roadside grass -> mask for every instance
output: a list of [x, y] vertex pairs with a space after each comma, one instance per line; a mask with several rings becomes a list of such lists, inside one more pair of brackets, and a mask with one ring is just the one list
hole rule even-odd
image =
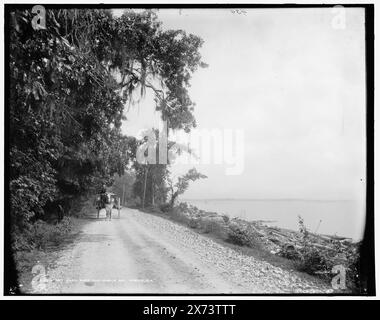
[[[72, 245], [81, 233], [82, 228], [88, 221], [87, 219], [75, 218], [70, 218], [71, 221], [69, 230], [58, 235], [56, 230], [60, 228], [59, 224], [55, 225], [39, 226], [39, 232], [41, 235], [40, 239], [45, 239], [36, 241], [45, 241], [44, 243], [40, 242], [38, 246], [32, 246], [30, 249], [18, 250], [14, 252], [14, 257], [18, 278], [19, 290], [21, 294], [27, 294], [32, 292], [32, 288], [31, 284], [34, 276], [32, 272], [33, 267], [37, 265], [42, 265], [46, 270], [54, 268], [56, 262], [60, 256], [63, 250]], [[51, 238], [55, 236], [55, 239]]]

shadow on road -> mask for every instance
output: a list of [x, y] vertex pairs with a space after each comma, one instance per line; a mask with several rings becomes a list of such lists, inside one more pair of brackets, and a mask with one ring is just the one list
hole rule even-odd
[[83, 234], [79, 236], [78, 241], [79, 242], [102, 242], [109, 241], [111, 237], [107, 235], [103, 234]]

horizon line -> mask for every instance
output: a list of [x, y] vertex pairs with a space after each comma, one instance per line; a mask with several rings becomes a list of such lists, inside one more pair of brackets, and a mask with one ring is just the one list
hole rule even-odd
[[188, 201], [195, 200], [200, 200], [207, 201], [205, 200], [211, 201], [211, 200], [215, 201], [220, 200], [241, 201], [332, 201], [330, 202], [337, 201], [354, 201], [354, 199], [324, 199], [319, 198], [315, 199], [305, 198], [182, 198], [181, 200], [185, 201], [188, 200]]

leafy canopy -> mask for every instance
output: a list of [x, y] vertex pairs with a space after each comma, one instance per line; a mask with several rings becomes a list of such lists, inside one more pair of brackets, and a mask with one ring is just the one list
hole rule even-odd
[[10, 113], [10, 169], [11, 213], [15, 227], [23, 229], [30, 220], [51, 216], [60, 203], [71, 203], [81, 195], [93, 192], [103, 184], [111, 184], [114, 174], [123, 174], [135, 160], [137, 143], [135, 138], [124, 136], [121, 131], [125, 105], [133, 102], [133, 94], [137, 92], [143, 96], [147, 90], [154, 90], [156, 101], [156, 108], [169, 123], [169, 128], [189, 131], [196, 124], [193, 114], [194, 104], [189, 97], [188, 90], [191, 74], [199, 67], [204, 67], [199, 51], [203, 41], [198, 37], [179, 30], [164, 31], [154, 11], [149, 10], [142, 13], [127, 11], [119, 18], [114, 18], [109, 10], [72, 9], [68, 10], [46, 10], [46, 30], [33, 30], [31, 23], [33, 16], [30, 10], [17, 10], [10, 13], [9, 69], [10, 96], [7, 102]]

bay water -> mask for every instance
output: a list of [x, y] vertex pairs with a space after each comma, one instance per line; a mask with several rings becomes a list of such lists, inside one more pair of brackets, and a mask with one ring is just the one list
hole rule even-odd
[[249, 221], [256, 220], [262, 220], [264, 224], [294, 230], [298, 230], [299, 226], [298, 221], [298, 216], [302, 217], [305, 225], [309, 231], [321, 234], [342, 236], [351, 238], [357, 241], [361, 239], [365, 224], [365, 206], [353, 200], [311, 200], [253, 199], [244, 200], [234, 199], [184, 199], [181, 201], [194, 205], [200, 209], [225, 214], [231, 217], [238, 217]]

